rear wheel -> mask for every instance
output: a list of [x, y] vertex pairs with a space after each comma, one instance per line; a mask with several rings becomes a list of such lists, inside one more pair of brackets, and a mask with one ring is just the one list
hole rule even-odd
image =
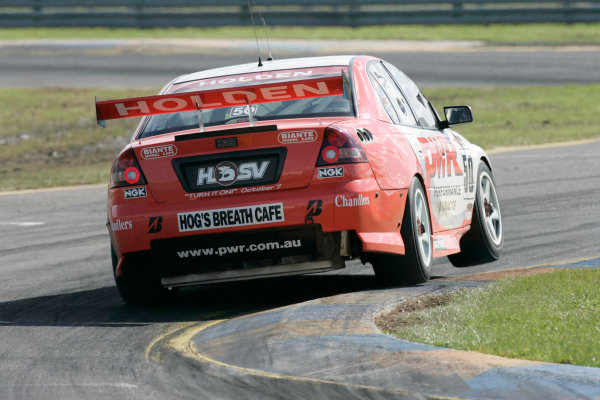
[[118, 291], [125, 302], [130, 305], [140, 305], [144, 306], [153, 305], [157, 305], [163, 303], [175, 295], [175, 291], [164, 288], [160, 283], [160, 277], [150, 259], [146, 256], [142, 254], [133, 254], [125, 257], [122, 268], [122, 274], [116, 277], [116, 268], [118, 260], [115, 252], [111, 244], [111, 255], [113, 266], [113, 274]]
[[500, 206], [493, 179], [491, 172], [487, 166], [482, 161], [478, 172], [477, 189], [473, 213], [473, 218], [469, 232], [462, 237], [460, 243], [461, 249], [460, 253], [447, 256], [453, 265], [459, 267], [483, 264], [497, 260], [503, 245], [503, 230]]
[[429, 209], [424, 189], [420, 181], [415, 176], [410, 186], [402, 223], [401, 233], [405, 246], [405, 255], [375, 254], [371, 257], [375, 274], [382, 283], [390, 285], [405, 283], [413, 284], [425, 282], [430, 279], [433, 247]]

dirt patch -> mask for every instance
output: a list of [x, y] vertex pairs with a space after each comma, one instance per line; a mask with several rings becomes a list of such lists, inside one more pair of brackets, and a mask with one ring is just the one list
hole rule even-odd
[[[382, 331], [387, 332], [394, 332], [403, 327], [419, 324], [423, 321], [423, 317], [417, 314], [416, 312], [429, 308], [442, 306], [448, 303], [451, 297], [456, 291], [452, 292], [440, 293], [426, 295], [413, 298], [402, 302], [395, 306], [392, 311], [374, 316], [374, 324]], [[441, 281], [467, 281], [488, 282], [496, 281], [507, 278], [536, 275], [544, 273], [556, 272], [557, 268], [531, 268], [529, 269], [518, 269], [492, 272], [460, 277], [438, 279]]]
[[442, 278], [438, 281], [475, 281], [482, 282], [493, 281], [497, 281], [501, 279], [508, 278], [523, 276], [529, 276], [558, 271], [556, 268], [531, 268], [527, 269], [519, 269], [499, 271], [452, 278]]
[[421, 317], [411, 314], [428, 308], [441, 306], [447, 304], [454, 292], [448, 292], [444, 293], [438, 293], [421, 296], [404, 301], [395, 306], [393, 310], [388, 313], [380, 314], [374, 317], [374, 322], [379, 329], [383, 331], [395, 331], [400, 327], [417, 324], [421, 321]]

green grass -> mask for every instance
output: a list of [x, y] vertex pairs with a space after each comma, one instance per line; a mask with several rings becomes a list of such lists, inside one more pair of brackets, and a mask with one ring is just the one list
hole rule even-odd
[[575, 140], [582, 140], [600, 136], [600, 131], [595, 121], [600, 113], [600, 84], [592, 85], [574, 85], [498, 88], [451, 88], [424, 90], [424, 93], [443, 116], [442, 106], [464, 104], [469, 105], [473, 108], [474, 122], [470, 124], [459, 125], [454, 128], [474, 143], [486, 149], [508, 146], [521, 146]]
[[[154, 94], [155, 90], [58, 89], [44, 88], [40, 89], [0, 89], [0, 186], [0, 190], [8, 190], [106, 182], [112, 160], [129, 139], [136, 124], [136, 119], [108, 121], [106, 130], [95, 125], [94, 94], [101, 99], [132, 97]], [[424, 92], [437, 106], [467, 104], [473, 107], [475, 123], [455, 127], [467, 138], [489, 150], [497, 147], [536, 144], [600, 137], [600, 132], [597, 128], [597, 117], [600, 113], [600, 85], [569, 85], [519, 88], [429, 89]]]
[[492, 354], [508, 357], [549, 362], [600, 367], [600, 290], [600, 269], [582, 269], [578, 270], [561, 270], [551, 273], [509, 279], [479, 288], [453, 293], [447, 304], [411, 313], [396, 314], [395, 324], [398, 328], [388, 332], [400, 338], [432, 345]]
[[117, 121], [108, 124], [108, 128], [102, 129], [95, 124], [94, 94], [103, 99], [152, 94], [156, 91], [143, 90], [67, 89], [0, 89], [0, 177], [0, 190], [22, 189], [104, 182], [108, 180], [109, 169], [112, 161], [118, 152], [127, 142], [137, 122], [135, 119]]
[[[511, 44], [541, 43], [552, 44], [600, 44], [600, 23], [582, 24], [568, 24], [542, 23], [540, 24], [503, 24], [481, 25], [409, 25], [350, 27], [319, 26], [315, 27], [289, 27], [277, 26], [269, 27], [269, 36], [273, 38], [296, 39], [332, 39], [347, 40], [360, 39], [383, 40], [481, 40], [494, 44], [502, 43]], [[96, 39], [147, 38], [254, 38], [254, 33], [250, 27], [217, 27], [215, 28], [179, 28], [161, 29], [109, 28], [6, 28], [0, 29], [0, 40], [31, 39]], [[258, 33], [262, 36], [262, 31]]]

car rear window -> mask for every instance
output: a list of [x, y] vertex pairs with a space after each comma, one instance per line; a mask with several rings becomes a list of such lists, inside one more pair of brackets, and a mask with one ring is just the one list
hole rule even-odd
[[[330, 96], [305, 99], [290, 100], [248, 105], [233, 106], [204, 110], [202, 116], [204, 127], [231, 124], [248, 121], [248, 115], [251, 109], [255, 121], [294, 118], [306, 118], [354, 115], [352, 104], [342, 96]], [[334, 66], [260, 72], [216, 77], [183, 83], [173, 86], [168, 93], [177, 93], [204, 90], [227, 89], [243, 86], [268, 84], [337, 75], [348, 71], [346, 66]], [[175, 113], [150, 116], [138, 138], [141, 138], [197, 128], [199, 124], [197, 110]]]

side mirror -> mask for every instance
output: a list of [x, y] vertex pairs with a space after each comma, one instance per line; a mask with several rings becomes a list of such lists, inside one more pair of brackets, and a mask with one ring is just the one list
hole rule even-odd
[[452, 125], [465, 123], [472, 122], [473, 118], [471, 108], [468, 106], [453, 106], [449, 107], [444, 107], [444, 112], [448, 125]]

